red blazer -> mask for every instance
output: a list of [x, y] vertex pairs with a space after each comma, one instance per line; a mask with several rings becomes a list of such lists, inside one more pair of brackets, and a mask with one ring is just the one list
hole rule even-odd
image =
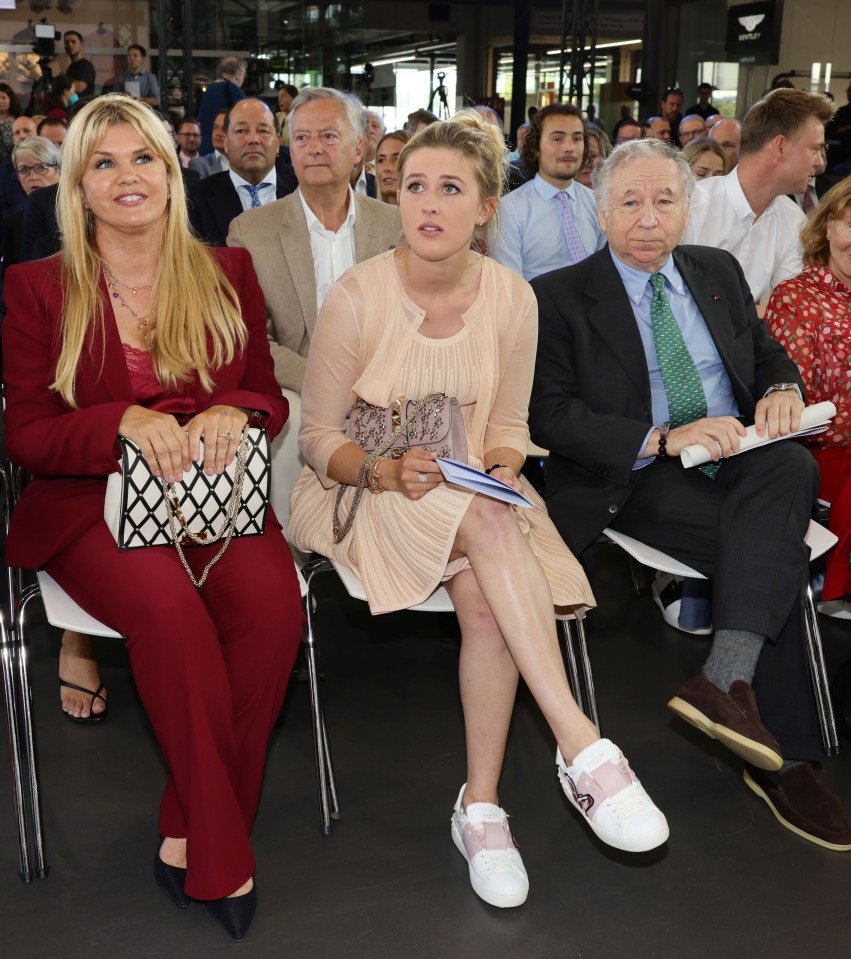
[[[5, 417], [6, 451], [10, 460], [34, 475], [13, 512], [6, 553], [8, 566], [37, 569], [102, 519], [107, 475], [118, 470], [117, 431], [125, 411], [135, 400], [117, 328], [111, 318], [106, 285], [101, 278], [101, 291], [105, 305], [105, 343], [102, 350], [100, 334], [93, 330], [83, 350], [76, 379], [77, 410], [73, 410], [47, 385], [53, 380], [59, 351], [62, 301], [60, 257], [12, 266], [6, 274], [5, 291], [7, 314], [3, 324], [3, 350], [7, 403]], [[276, 381], [267, 339], [264, 299], [248, 252], [242, 248], [213, 250], [236, 291], [249, 334], [246, 350], [214, 374], [215, 385], [211, 393], [196, 385], [195, 412], [221, 403], [256, 410], [262, 414], [259, 423], [274, 437], [284, 425], [289, 410]]]

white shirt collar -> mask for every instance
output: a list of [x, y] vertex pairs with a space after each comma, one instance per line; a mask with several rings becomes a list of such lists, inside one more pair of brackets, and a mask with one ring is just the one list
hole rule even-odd
[[[304, 211], [309, 232], [320, 231], [329, 232], [310, 208], [301, 192], [300, 187], [297, 192]], [[354, 193], [350, 185], [348, 188], [348, 212], [345, 220], [336, 233], [347, 232], [354, 227], [356, 216], [356, 207], [354, 201]]]
[[738, 218], [744, 220], [749, 218], [753, 219], [755, 215], [745, 195], [738, 176], [738, 166], [725, 176], [725, 188], [729, 201], [734, 212]]
[[[230, 178], [238, 193], [240, 188], [248, 186], [255, 186], [235, 172], [232, 166], [229, 170]], [[277, 188], [277, 178], [275, 165], [262, 177], [261, 183]]]

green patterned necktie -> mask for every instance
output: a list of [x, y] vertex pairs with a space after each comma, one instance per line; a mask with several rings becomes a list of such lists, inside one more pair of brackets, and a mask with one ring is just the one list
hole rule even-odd
[[[668, 402], [670, 424], [673, 429], [707, 416], [707, 401], [696, 365], [688, 349], [679, 326], [673, 314], [665, 289], [665, 277], [660, 273], [650, 274], [649, 282], [652, 288], [650, 311], [655, 348]], [[701, 471], [714, 479], [720, 464], [710, 463], [700, 467]]]

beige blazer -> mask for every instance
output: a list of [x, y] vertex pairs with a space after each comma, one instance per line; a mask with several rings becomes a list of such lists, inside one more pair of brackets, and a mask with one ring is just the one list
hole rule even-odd
[[[227, 239], [227, 246], [248, 248], [266, 301], [268, 335], [278, 383], [283, 387], [301, 393], [307, 355], [317, 318], [316, 284], [309, 234], [300, 196], [298, 190], [287, 197], [238, 216], [231, 223]], [[355, 195], [355, 256], [357, 264], [394, 247], [402, 235], [399, 208], [361, 195]]]

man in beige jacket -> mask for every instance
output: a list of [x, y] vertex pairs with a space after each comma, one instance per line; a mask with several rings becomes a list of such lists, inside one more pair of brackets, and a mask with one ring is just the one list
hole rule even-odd
[[288, 197], [238, 216], [231, 224], [227, 240], [228, 246], [243, 246], [249, 250], [266, 300], [268, 333], [278, 381], [282, 387], [300, 394], [311, 336], [327, 290], [347, 268], [393, 247], [402, 232], [398, 208], [363, 196], [355, 195], [348, 184], [351, 171], [363, 156], [363, 106], [356, 98], [330, 88], [307, 88], [294, 101], [288, 118], [292, 162], [300, 187]]

